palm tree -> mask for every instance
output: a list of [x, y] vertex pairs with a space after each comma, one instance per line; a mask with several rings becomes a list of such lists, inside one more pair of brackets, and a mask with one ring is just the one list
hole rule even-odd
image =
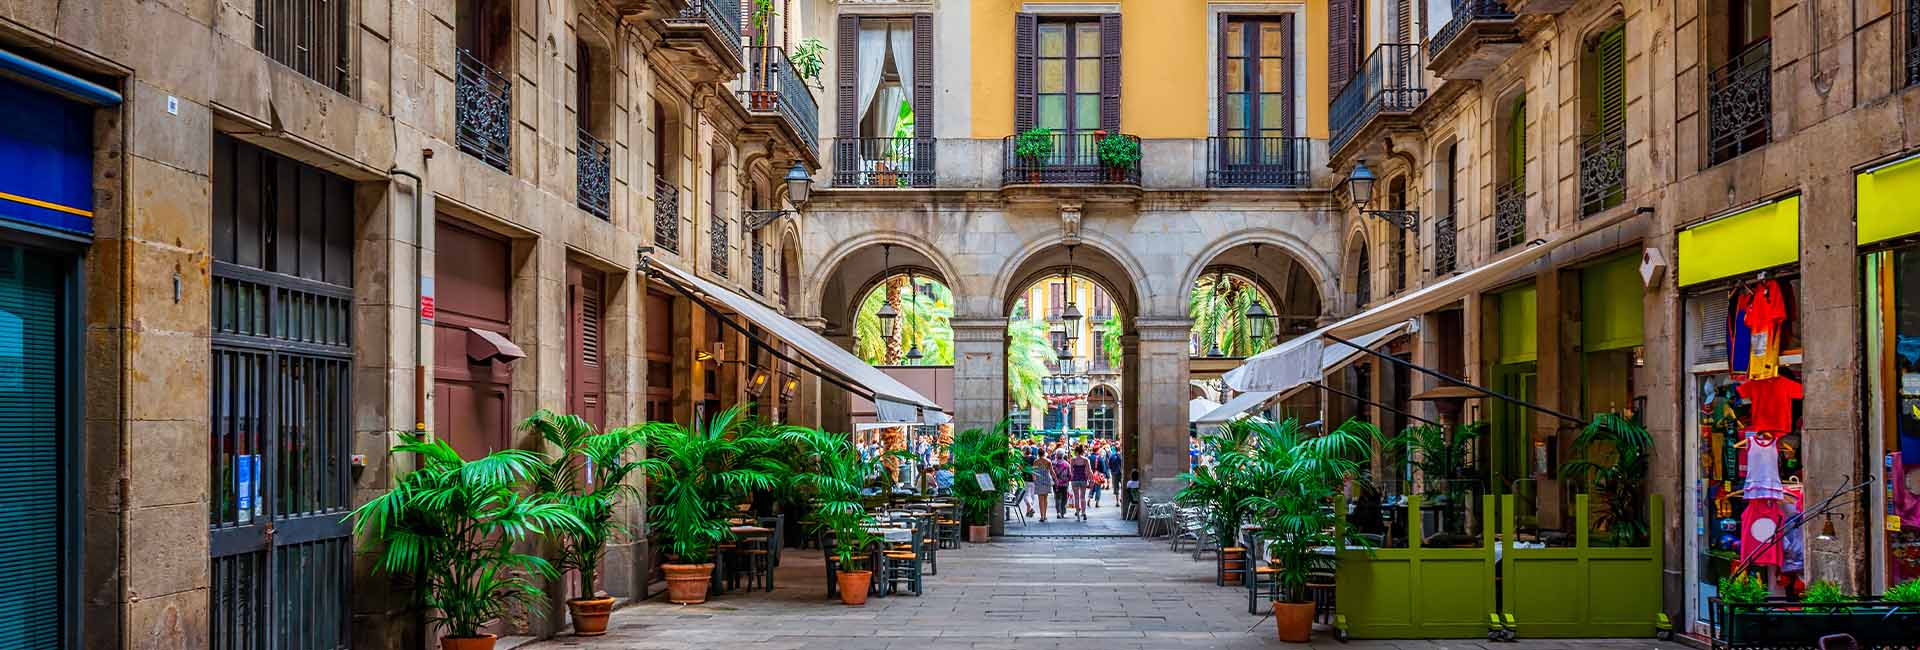
[[1030, 408], [1047, 404], [1041, 387], [1041, 379], [1051, 374], [1048, 365], [1058, 359], [1050, 339], [1051, 325], [1044, 319], [1025, 317], [1025, 304], [1023, 300], [1017, 302], [1008, 326], [1007, 365], [1008, 394], [1015, 407]]
[[[871, 365], [894, 365], [903, 362], [905, 351], [917, 345], [923, 353], [922, 365], [953, 365], [953, 354], [951, 321], [954, 303], [950, 289], [932, 278], [915, 277], [913, 281], [925, 290], [912, 292], [905, 291], [906, 275], [892, 277], [870, 291], [863, 299], [856, 315], [855, 325], [856, 355]], [[892, 305], [897, 315], [891, 343], [882, 329], [877, 314], [882, 305]]]
[[1244, 278], [1222, 273], [1202, 275], [1195, 283], [1189, 299], [1189, 314], [1194, 319], [1193, 332], [1193, 354], [1209, 354], [1216, 344], [1225, 356], [1242, 357], [1257, 353], [1273, 343], [1272, 338], [1258, 342], [1254, 341], [1248, 329], [1244, 313], [1256, 300], [1270, 314], [1277, 314], [1273, 304], [1258, 288]]
[[1108, 358], [1110, 368], [1120, 369], [1124, 357], [1122, 344], [1123, 334], [1121, 322], [1117, 315], [1110, 318], [1105, 325], [1102, 334], [1102, 349]]
[[[901, 328], [901, 320], [897, 316], [891, 332], [885, 338], [886, 355], [885, 362], [889, 365], [898, 364], [903, 356], [904, 344]], [[904, 277], [895, 276], [887, 279], [884, 285], [885, 289], [885, 301], [898, 314], [902, 312], [902, 292], [905, 282]]]

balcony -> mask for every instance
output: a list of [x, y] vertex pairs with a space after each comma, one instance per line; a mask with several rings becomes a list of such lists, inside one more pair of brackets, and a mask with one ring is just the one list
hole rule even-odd
[[865, 138], [842, 138], [836, 142], [833, 187], [884, 188], [930, 187], [934, 185], [934, 139], [911, 137], [869, 137]]
[[1453, 18], [1428, 40], [1427, 53], [1430, 59], [1428, 68], [1444, 79], [1482, 80], [1522, 46], [1522, 41], [1515, 15], [1502, 0], [1453, 0]]
[[1446, 213], [1434, 221], [1434, 254], [1433, 273], [1436, 277], [1450, 275], [1457, 271], [1458, 243], [1458, 233], [1456, 215], [1450, 208]]
[[610, 147], [585, 130], [580, 130], [578, 134], [577, 160], [578, 204], [580, 208], [604, 220], [610, 219]]
[[664, 177], [658, 177], [655, 182], [654, 244], [657, 248], [679, 254], [680, 250], [681, 220], [678, 209], [679, 189], [677, 183]]
[[1333, 158], [1345, 158], [1347, 144], [1357, 141], [1370, 144], [1375, 135], [1390, 131], [1416, 128], [1411, 119], [1411, 114], [1428, 96], [1421, 73], [1421, 48], [1416, 44], [1385, 44], [1376, 48], [1367, 58], [1358, 76], [1350, 80], [1332, 103], [1330, 109], [1332, 135], [1329, 147]]
[[467, 51], [457, 51], [456, 73], [456, 143], [460, 150], [502, 171], [511, 173], [511, 133], [512, 129], [511, 86], [506, 76], [491, 69]]
[[1710, 72], [1708, 79], [1709, 165], [1719, 164], [1765, 145], [1770, 140], [1771, 94], [1771, 71], [1770, 40], [1762, 40], [1750, 46], [1721, 67]]
[[1494, 251], [1503, 251], [1518, 245], [1525, 240], [1527, 227], [1525, 182], [1523, 177], [1497, 187], [1495, 191]]
[[315, 2], [295, 5], [284, 2], [259, 2], [255, 8], [255, 46], [258, 51], [329, 88], [344, 93], [351, 93], [351, 39], [358, 34], [351, 19], [349, 2]]
[[800, 150], [794, 153], [811, 161], [818, 160], [818, 104], [784, 50], [777, 47], [755, 46], [746, 48], [748, 59], [747, 75], [743, 88], [737, 92], [742, 105], [748, 110], [757, 126], [769, 128], [777, 132], [776, 142], [785, 142], [792, 148]]
[[[1100, 142], [1115, 137], [1130, 142], [1137, 153], [1139, 144], [1139, 137], [1123, 134], [1108, 135], [1099, 131], [1078, 133], [1059, 132], [1010, 136], [1003, 139], [1003, 186], [1058, 184], [1139, 186], [1141, 177], [1139, 160], [1123, 166], [1108, 166], [1099, 156]], [[1021, 155], [1022, 143], [1029, 144], [1028, 155]]]
[[687, 7], [663, 20], [662, 41], [666, 53], [677, 68], [694, 82], [724, 82], [745, 71], [741, 34], [742, 24], [739, 0], [688, 0]]
[[1909, 86], [1920, 84], [1920, 3], [1914, 2], [1907, 2], [1904, 33], [1905, 65], [1905, 84]]
[[1208, 137], [1208, 186], [1228, 188], [1295, 188], [1308, 186], [1311, 175], [1311, 141], [1307, 138], [1281, 137]]
[[1624, 199], [1626, 141], [1624, 129], [1616, 127], [1584, 138], [1580, 145], [1580, 196], [1583, 216], [1590, 215], [1621, 204]]

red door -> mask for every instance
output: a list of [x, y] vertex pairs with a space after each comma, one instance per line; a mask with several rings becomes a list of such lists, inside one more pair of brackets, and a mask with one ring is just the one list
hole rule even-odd
[[606, 427], [603, 397], [604, 370], [602, 360], [602, 346], [604, 290], [604, 274], [574, 263], [569, 263], [567, 273], [568, 318], [567, 341], [568, 358], [567, 367], [569, 409], [573, 412], [602, 430]]
[[485, 331], [509, 338], [511, 253], [509, 241], [445, 219], [436, 222], [436, 259], [443, 262], [436, 266], [435, 376], [434, 395], [437, 434], [468, 460], [511, 446], [510, 362], [501, 358], [475, 359], [471, 354], [470, 341]]

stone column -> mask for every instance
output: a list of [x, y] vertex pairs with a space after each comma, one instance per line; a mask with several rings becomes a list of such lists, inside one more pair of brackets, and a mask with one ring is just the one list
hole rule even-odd
[[954, 335], [955, 357], [954, 382], [955, 430], [974, 428], [991, 429], [1007, 416], [1008, 408], [1006, 402], [1006, 318], [997, 316], [956, 316], [951, 322]]
[[[819, 387], [820, 418], [822, 429], [852, 433], [853, 427], [851, 420], [853, 412], [852, 397], [846, 389], [821, 380]], [[853, 335], [830, 334], [825, 337], [840, 348], [852, 352], [857, 344]]]
[[1174, 477], [1188, 469], [1188, 391], [1191, 319], [1185, 318], [1143, 318], [1135, 322], [1136, 352], [1126, 360], [1134, 378], [1131, 384], [1132, 403], [1137, 404], [1132, 417], [1139, 442], [1137, 450], [1144, 488], [1155, 494], [1172, 491], [1176, 484]]

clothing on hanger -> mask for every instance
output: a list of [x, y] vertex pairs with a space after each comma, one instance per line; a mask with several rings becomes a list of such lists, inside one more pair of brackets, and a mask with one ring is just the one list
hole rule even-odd
[[[1784, 531], [1780, 544], [1780, 567], [1782, 572], [1797, 573], [1804, 571], [1804, 538], [1805, 522], [1803, 521], [1794, 530]], [[1790, 520], [1803, 510], [1798, 498], [1789, 498], [1781, 501], [1782, 521]]]
[[1747, 423], [1749, 430], [1772, 433], [1784, 433], [1793, 431], [1792, 402], [1803, 397], [1803, 386], [1798, 382], [1786, 376], [1776, 376], [1766, 379], [1750, 380], [1740, 385], [1738, 393], [1752, 403]]
[[1741, 563], [1746, 565], [1779, 567], [1781, 563], [1781, 545], [1768, 543], [1779, 533], [1784, 516], [1779, 501], [1775, 499], [1750, 499], [1741, 515]]
[[1786, 496], [1779, 472], [1779, 443], [1777, 438], [1763, 434], [1747, 436], [1748, 444], [1746, 449], [1747, 469], [1743, 491], [1744, 495], [1748, 500], [1779, 499]]
[[1749, 294], [1742, 288], [1729, 293], [1729, 302], [1727, 330], [1729, 350], [1728, 367], [1734, 379], [1744, 379], [1749, 370], [1751, 350], [1751, 334], [1745, 322], [1745, 306]]
[[1747, 369], [1748, 381], [1769, 379], [1778, 376], [1781, 337], [1787, 317], [1786, 307], [1778, 281], [1769, 279], [1756, 283], [1744, 297], [1745, 304], [1741, 321], [1747, 326], [1750, 338], [1749, 352], [1750, 358]]

